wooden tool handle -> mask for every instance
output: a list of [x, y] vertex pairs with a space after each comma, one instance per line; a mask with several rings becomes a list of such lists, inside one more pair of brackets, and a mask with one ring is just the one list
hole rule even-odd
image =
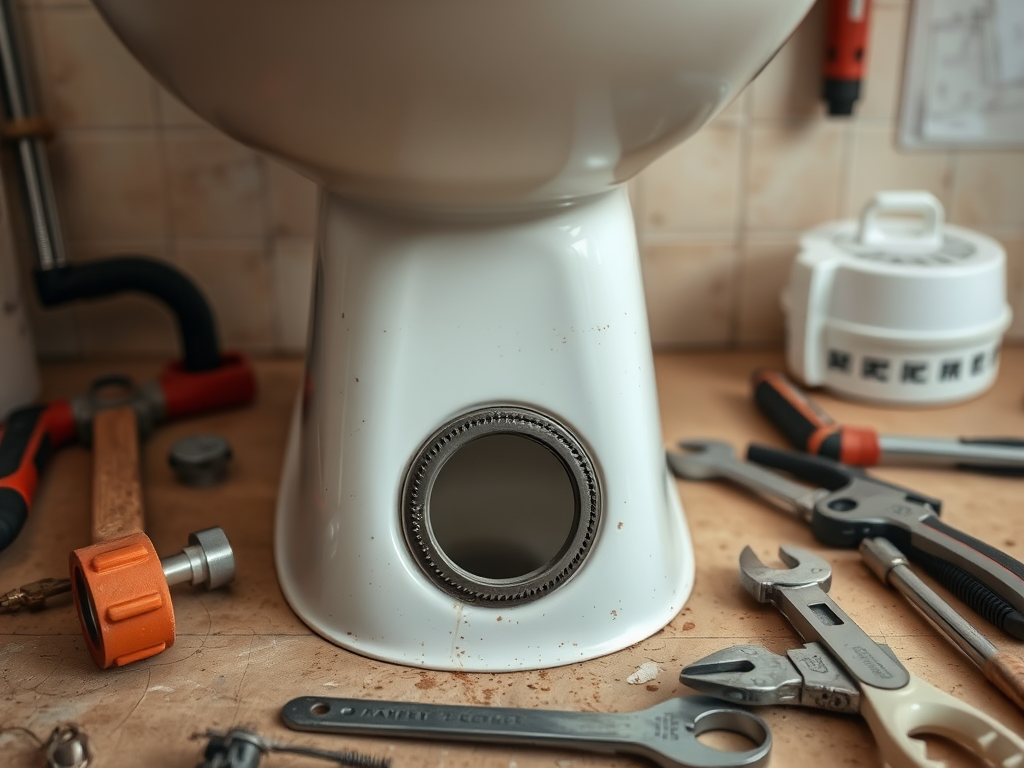
[[986, 677], [1016, 704], [1020, 709], [1024, 711], [1024, 660], [1005, 651], [1000, 651], [986, 661], [983, 671]]
[[93, 490], [92, 537], [93, 543], [144, 531], [139, 456], [139, 434], [136, 414], [131, 407], [124, 406], [97, 411], [93, 421], [93, 455], [94, 459]]

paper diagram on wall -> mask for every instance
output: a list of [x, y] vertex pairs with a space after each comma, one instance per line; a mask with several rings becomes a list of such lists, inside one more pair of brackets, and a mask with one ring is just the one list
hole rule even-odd
[[907, 53], [900, 121], [900, 141], [906, 147], [929, 148], [965, 146], [998, 148], [1024, 146], [1024, 0], [916, 0], [913, 7]]

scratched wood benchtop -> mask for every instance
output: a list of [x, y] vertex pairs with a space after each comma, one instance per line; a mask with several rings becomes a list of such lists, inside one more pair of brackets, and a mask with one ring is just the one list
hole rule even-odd
[[[447, 673], [390, 665], [343, 651], [312, 633], [288, 608], [276, 583], [272, 551], [272, 521], [289, 411], [302, 372], [299, 360], [259, 361], [259, 401], [253, 407], [159, 427], [142, 448], [147, 531], [161, 555], [178, 551], [191, 531], [220, 524], [237, 550], [238, 576], [232, 588], [214, 592], [173, 589], [178, 639], [166, 653], [121, 669], [98, 671], [87, 653], [70, 600], [43, 612], [0, 616], [0, 725], [25, 727], [45, 738], [56, 724], [73, 720], [86, 728], [96, 751], [95, 766], [192, 767], [200, 760], [201, 746], [189, 736], [208, 728], [251, 727], [273, 739], [393, 758], [395, 768], [644, 766], [643, 760], [553, 750], [326, 736], [289, 732], [279, 721], [280, 706], [297, 695], [331, 695], [447, 703], [612, 712], [641, 709], [690, 691], [676, 681], [681, 666], [727, 645], [758, 642], [777, 652], [798, 644], [795, 634], [772, 607], [756, 605], [737, 585], [737, 557], [746, 542], [768, 561], [784, 541], [821, 552], [834, 564], [833, 597], [877, 640], [888, 643], [912, 672], [1024, 732], [1024, 717], [894, 592], [875, 581], [855, 552], [821, 549], [805, 525], [734, 489], [715, 483], [676, 483], [696, 546], [697, 586], [682, 613], [664, 630], [631, 648], [600, 659], [549, 670], [498, 674]], [[782, 445], [781, 438], [753, 408], [747, 378], [756, 365], [782, 366], [780, 352], [763, 351], [657, 355], [656, 364], [666, 444], [685, 437], [715, 437], [741, 447], [753, 440]], [[15, 544], [0, 555], [0, 592], [46, 576], [65, 576], [69, 551], [89, 542], [91, 460], [84, 448], [62, 449], [49, 463], [29, 520]], [[881, 409], [815, 396], [837, 421], [871, 425], [888, 434], [1024, 435], [1024, 348], [1005, 349], [998, 385], [982, 397], [953, 407], [912, 410]], [[926, 469], [888, 468], [877, 475], [943, 499], [946, 521], [1024, 560], [1024, 481]], [[871, 766], [879, 763], [871, 734], [861, 718], [794, 709], [761, 709], [775, 737], [774, 766], [828, 765]], [[226, 436], [236, 452], [228, 482], [202, 491], [177, 485], [165, 460], [172, 442], [181, 437], [208, 430]], [[96, 375], [122, 371], [141, 381], [156, 375], [157, 362], [98, 361], [44, 366], [44, 398], [81, 392]], [[39, 754], [22, 732], [0, 734], [0, 766], [41, 766]], [[1024, 656], [1024, 646], [968, 614], [997, 646]], [[659, 675], [645, 684], [630, 685], [627, 678], [649, 660], [659, 665]], [[310, 758], [276, 755], [265, 759], [265, 766], [317, 765]]]

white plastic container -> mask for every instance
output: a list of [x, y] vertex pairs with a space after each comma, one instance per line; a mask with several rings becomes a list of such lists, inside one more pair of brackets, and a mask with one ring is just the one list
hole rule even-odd
[[829, 223], [805, 233], [782, 300], [787, 326], [787, 363], [791, 372], [807, 386], [824, 386], [839, 395], [883, 404], [928, 405], [950, 403], [976, 396], [991, 386], [997, 374], [1001, 339], [1013, 316], [1005, 298], [1005, 251], [995, 240], [972, 230], [945, 224], [942, 204], [927, 192], [881, 192], [867, 205], [860, 219]]

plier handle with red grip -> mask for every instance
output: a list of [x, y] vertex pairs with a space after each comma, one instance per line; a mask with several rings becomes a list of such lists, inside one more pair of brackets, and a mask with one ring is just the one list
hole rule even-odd
[[16, 537], [24, 524], [44, 466], [53, 450], [73, 441], [76, 436], [76, 425], [69, 400], [58, 400], [45, 405], [33, 405], [16, 410], [9, 416], [0, 439], [0, 550], [6, 548]]
[[[134, 388], [124, 377], [106, 377], [96, 382], [88, 392], [73, 397], [18, 409], [9, 416], [0, 438], [0, 551], [14, 541], [26, 520], [44, 467], [53, 450], [72, 443], [90, 444], [92, 419], [97, 411], [110, 407], [130, 405], [136, 410], [143, 436], [159, 423], [221, 409], [246, 405], [254, 399], [256, 391], [255, 372], [246, 357], [236, 354], [224, 354], [219, 368], [194, 372], [186, 370], [180, 362], [169, 363], [155, 380]], [[108, 386], [112, 381], [122, 385], [114, 395], [110, 395]]]

